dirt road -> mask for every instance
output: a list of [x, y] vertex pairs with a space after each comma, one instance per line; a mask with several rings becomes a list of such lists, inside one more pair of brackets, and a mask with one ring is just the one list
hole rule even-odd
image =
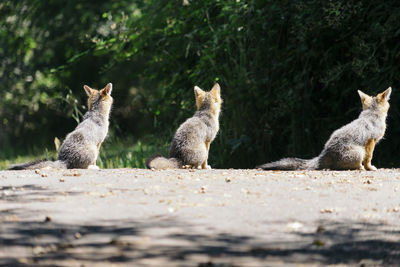
[[115, 169], [111, 170], [44, 170], [39, 172], [31, 171], [0, 171], [0, 265], [7, 266], [241, 266], [323, 265], [382, 266], [400, 266], [400, 169], [381, 169], [375, 172], [357, 171], [340, 172], [324, 171], [290, 172], [268, 172], [256, 170], [184, 170], [154, 171], [139, 169]]

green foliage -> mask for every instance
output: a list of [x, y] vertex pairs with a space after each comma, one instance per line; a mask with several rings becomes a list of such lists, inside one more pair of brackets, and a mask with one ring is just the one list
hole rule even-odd
[[167, 155], [168, 145], [168, 141], [162, 142], [159, 140], [152, 140], [152, 137], [146, 136], [142, 139], [137, 141], [129, 140], [129, 138], [124, 140], [120, 140], [117, 138], [114, 140], [108, 140], [103, 146], [98, 161], [98, 165], [102, 168], [146, 168], [145, 164], [145, 160], [155, 154], [161, 154]]
[[[357, 117], [360, 110], [357, 88], [374, 95], [390, 86], [394, 87], [386, 140], [376, 148], [374, 160], [377, 166], [398, 166], [395, 148], [399, 142], [395, 137], [400, 130], [395, 123], [399, 111], [395, 103], [398, 98], [400, 42], [398, 24], [400, 12], [396, 1], [353, 1], [272, 1], [266, 0], [244, 1], [210, 0], [196, 1], [139, 0], [129, 1], [71, 1], [8, 0], [0, 2], [0, 57], [0, 77], [5, 92], [0, 100], [0, 146], [26, 147], [50, 145], [55, 136], [62, 137], [74, 127], [84, 111], [85, 95], [82, 89], [84, 83], [98, 88], [113, 81], [115, 102], [111, 122], [112, 132], [122, 140], [143, 140], [132, 147], [127, 146], [113, 151], [113, 144], [103, 146], [101, 160], [104, 167], [143, 166], [143, 158], [152, 152], [154, 146], [142, 137], [151, 134], [160, 143], [168, 142], [179, 124], [193, 114], [195, 107], [192, 87], [196, 85], [208, 90], [216, 82], [220, 83], [224, 100], [220, 134], [211, 146], [210, 163], [217, 167], [253, 167], [262, 162], [286, 156], [310, 157], [317, 155], [332, 131]], [[167, 152], [164, 144], [160, 152]]]
[[[101, 168], [145, 168], [145, 160], [152, 155], [162, 153], [166, 156], [168, 148], [168, 141], [152, 140], [151, 136], [144, 136], [142, 140], [134, 141], [129, 138], [122, 140], [112, 137], [103, 144], [100, 155], [97, 161], [97, 165]], [[5, 149], [0, 152], [0, 171], [8, 168], [13, 164], [17, 164], [32, 161], [39, 158], [44, 159], [57, 160], [57, 152], [54, 146], [47, 149], [37, 147], [27, 150], [28, 149], [17, 150], [13, 148], [9, 148]]]

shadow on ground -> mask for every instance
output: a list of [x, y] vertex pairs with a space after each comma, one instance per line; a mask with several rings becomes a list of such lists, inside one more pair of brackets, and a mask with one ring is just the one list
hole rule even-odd
[[[266, 229], [261, 235], [251, 232], [246, 236], [208, 225], [202, 225], [194, 219], [190, 221], [171, 215], [149, 217], [141, 221], [133, 220], [105, 220], [83, 225], [76, 223], [67, 224], [54, 221], [49, 217], [39, 221], [20, 219], [20, 215], [35, 212], [23, 207], [29, 201], [47, 201], [61, 193], [32, 185], [28, 185], [21, 187], [2, 187], [0, 203], [19, 202], [18, 207], [2, 209], [0, 216], [0, 265], [5, 266], [82, 266], [109, 265], [113, 264], [141, 266], [149, 265], [161, 266], [259, 266], [297, 263], [308, 264], [350, 264], [367, 266], [378, 265], [397, 265], [400, 261], [400, 234], [399, 227], [393, 225], [368, 223], [360, 221], [336, 221], [332, 220], [316, 221], [313, 230], [287, 230], [285, 221], [275, 221], [263, 222], [262, 229]], [[63, 194], [79, 194], [79, 192], [63, 192]]]
[[82, 192], [70, 191], [66, 191], [52, 190], [44, 186], [30, 184], [26, 185], [18, 186], [0, 186], [0, 202], [24, 203], [28, 203], [34, 201], [53, 201], [56, 197], [61, 196], [82, 194]]
[[[315, 233], [290, 233], [296, 237], [291, 241], [284, 241], [277, 238], [268, 239], [268, 233], [263, 237], [234, 235], [236, 233], [213, 233], [209, 234], [197, 233], [193, 226], [185, 223], [165, 218], [152, 218], [151, 223], [127, 221], [121, 222], [107, 221], [94, 225], [78, 225], [54, 223], [50, 221], [45, 222], [5, 222], [0, 225], [0, 245], [3, 252], [0, 260], [0, 264], [4, 266], [14, 266], [26, 264], [47, 264], [65, 266], [72, 262], [93, 263], [134, 263], [138, 265], [172, 263], [188, 266], [216, 266], [220, 264], [227, 266], [241, 266], [253, 263], [272, 262], [313, 264], [378, 264], [387, 265], [400, 263], [400, 232], [391, 230], [389, 225], [364, 224], [357, 222], [321, 222]], [[4, 251], [10, 251], [7, 257]]]

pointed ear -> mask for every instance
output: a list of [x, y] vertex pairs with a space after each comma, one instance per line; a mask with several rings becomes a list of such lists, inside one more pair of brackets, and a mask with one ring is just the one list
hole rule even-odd
[[84, 86], [85, 91], [89, 97], [90, 95], [91, 97], [92, 92], [93, 88], [92, 90], [89, 86], [85, 85]]
[[220, 87], [218, 83], [216, 83], [213, 87], [210, 92], [216, 97], [219, 97], [220, 95]]
[[387, 89], [383, 92], [377, 95], [377, 98], [381, 101], [383, 100], [388, 101], [390, 98], [391, 93], [392, 89], [390, 86], [388, 89]]
[[108, 83], [104, 89], [104, 91], [107, 95], [111, 96], [112, 88], [112, 86], [113, 88], [112, 83]]
[[360, 97], [362, 102], [364, 102], [365, 99], [370, 98], [370, 96], [364, 93], [360, 90], [358, 90], [358, 93]]
[[205, 92], [200, 88], [197, 86], [195, 86], [194, 89], [194, 91], [196, 98], [202, 95], [204, 95]]
[[363, 110], [367, 109], [371, 104], [372, 100], [372, 97], [364, 93], [360, 90], [358, 90], [358, 93], [361, 99]]

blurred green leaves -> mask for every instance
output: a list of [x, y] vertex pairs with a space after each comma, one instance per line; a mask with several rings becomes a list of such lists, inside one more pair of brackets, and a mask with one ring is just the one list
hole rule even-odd
[[[391, 86], [395, 89], [399, 83], [399, 64], [400, 48], [398, 24], [400, 17], [399, 7], [395, 1], [376, 2], [372, 1], [281, 1], [259, 0], [251, 1], [205, 0], [201, 1], [163, 0], [77, 1], [3, 0], [0, 4], [0, 77], [4, 95], [0, 100], [0, 146], [10, 143], [26, 146], [28, 142], [50, 144], [55, 136], [62, 137], [74, 127], [85, 109], [86, 96], [82, 89], [83, 83], [99, 88], [112, 81], [114, 85], [113, 95], [115, 102], [112, 114], [111, 131], [118, 135], [138, 138], [152, 133], [159, 143], [169, 139], [180, 123], [193, 114], [195, 108], [193, 86], [197, 85], [207, 90], [217, 81], [221, 84], [224, 101], [221, 119], [221, 131], [211, 148], [210, 161], [220, 167], [252, 167], [264, 161], [276, 159], [282, 156], [314, 156], [319, 152], [332, 131], [355, 118], [360, 110], [357, 88], [372, 94]], [[397, 164], [392, 158], [397, 141], [392, 138], [391, 143], [385, 141], [377, 150], [375, 158], [388, 166]], [[388, 139], [399, 134], [400, 128], [389, 122]], [[398, 108], [393, 104], [390, 113], [397, 117]]]

